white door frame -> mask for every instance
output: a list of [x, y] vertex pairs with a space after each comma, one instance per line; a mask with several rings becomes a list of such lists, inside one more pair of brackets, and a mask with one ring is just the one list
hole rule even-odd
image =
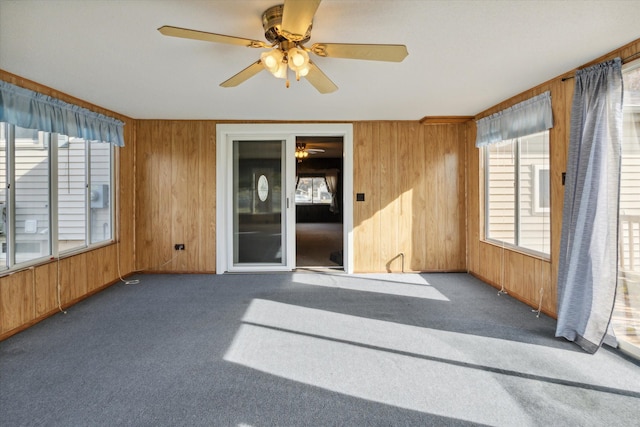
[[[353, 124], [301, 124], [216, 124], [216, 273], [221, 274], [237, 270], [232, 267], [232, 258], [229, 253], [230, 242], [232, 238], [232, 182], [229, 178], [232, 168], [232, 153], [230, 149], [233, 140], [250, 138], [254, 140], [268, 139], [295, 140], [295, 136], [341, 136], [343, 140], [343, 251], [343, 266], [346, 273], [353, 274]], [[287, 265], [295, 269], [295, 159], [294, 155], [295, 145], [289, 142], [286, 161], [286, 196], [291, 201], [287, 210], [288, 228], [293, 227], [293, 232], [287, 230]], [[258, 268], [250, 267], [242, 271], [273, 271], [276, 267]]]

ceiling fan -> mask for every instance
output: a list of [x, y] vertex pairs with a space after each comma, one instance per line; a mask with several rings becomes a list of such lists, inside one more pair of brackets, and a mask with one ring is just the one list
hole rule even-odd
[[401, 62], [408, 54], [406, 46], [394, 44], [354, 44], [332, 43], [315, 43], [309, 48], [303, 45], [310, 39], [313, 19], [321, 0], [285, 0], [283, 4], [271, 7], [262, 14], [262, 20], [265, 36], [269, 43], [261, 41], [171, 26], [162, 26], [158, 30], [162, 35], [243, 46], [253, 48], [270, 49], [262, 53], [259, 59], [229, 79], [221, 83], [221, 87], [235, 87], [265, 69], [271, 72], [275, 77], [286, 79], [286, 86], [289, 87], [289, 72], [294, 72], [297, 80], [304, 76], [320, 93], [330, 93], [337, 90], [337, 86], [309, 59], [309, 52], [321, 57], [327, 57], [395, 62]]

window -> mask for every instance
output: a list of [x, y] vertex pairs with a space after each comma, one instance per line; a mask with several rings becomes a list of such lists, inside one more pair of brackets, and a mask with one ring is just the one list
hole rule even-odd
[[107, 143], [88, 142], [83, 139], [23, 128], [5, 123], [0, 123], [0, 247], [0, 269], [27, 264], [59, 254], [80, 249], [112, 239], [112, 209], [110, 201], [110, 190], [112, 186], [112, 146]]
[[612, 324], [621, 349], [640, 358], [640, 343], [638, 339], [640, 332], [640, 61], [634, 61], [623, 66], [623, 76], [624, 90], [622, 146], [620, 185], [619, 223], [618, 286]]
[[640, 61], [634, 61], [623, 68], [624, 95], [621, 170], [620, 195], [620, 203], [619, 207], [620, 223], [619, 227], [621, 250], [619, 256], [620, 268], [625, 272], [632, 272], [640, 275]]
[[89, 178], [90, 192], [90, 213], [89, 218], [91, 226], [90, 239], [90, 243], [93, 244], [110, 240], [112, 236], [112, 215], [110, 191], [111, 187], [112, 167], [112, 154], [113, 150], [110, 144], [99, 142], [90, 142], [88, 145], [90, 150], [89, 154], [90, 164]]
[[50, 134], [42, 132], [14, 127], [15, 133], [14, 155], [9, 164], [13, 164], [14, 175], [9, 177], [9, 182], [13, 181], [8, 190], [10, 194], [9, 199], [15, 201], [14, 208], [9, 212], [14, 214], [15, 219], [12, 223], [15, 237], [13, 247], [14, 263], [19, 264], [51, 255], [50, 234], [50, 190], [49, 186], [50, 176]]
[[546, 255], [550, 254], [550, 229], [549, 214], [550, 202], [549, 179], [549, 148], [548, 131], [490, 144], [484, 147], [485, 175], [485, 235], [486, 239], [527, 251]]
[[0, 123], [0, 270], [8, 269], [7, 246], [7, 242], [6, 238], [8, 225], [7, 220], [7, 198], [6, 196], [8, 183], [7, 180], [8, 173], [7, 172], [7, 138], [8, 138], [6, 126], [2, 123]]
[[78, 138], [71, 138], [60, 135], [58, 142], [58, 246], [60, 253], [84, 247], [87, 239], [86, 202], [86, 160], [87, 152], [85, 140]]
[[295, 201], [298, 204], [325, 204], [330, 205], [332, 201], [332, 196], [328, 189], [327, 183], [324, 176], [310, 176], [306, 177], [300, 177], [296, 186]]

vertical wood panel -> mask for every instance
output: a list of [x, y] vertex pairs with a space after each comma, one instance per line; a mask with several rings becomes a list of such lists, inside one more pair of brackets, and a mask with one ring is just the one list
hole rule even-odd
[[157, 135], [157, 144], [154, 145], [154, 169], [157, 178], [154, 182], [153, 190], [156, 196], [154, 205], [155, 211], [154, 219], [156, 228], [154, 234], [156, 243], [155, 250], [158, 255], [155, 259], [155, 263], [148, 267], [161, 271], [169, 271], [172, 269], [167, 264], [175, 255], [171, 234], [173, 222], [173, 190], [172, 186], [173, 164], [172, 155], [175, 135], [174, 131], [176, 125], [175, 121], [163, 123], [160, 129], [160, 135]]
[[466, 212], [464, 186], [464, 163], [462, 134], [463, 126], [439, 126], [438, 139], [441, 146], [440, 153], [442, 157], [440, 164], [440, 171], [438, 179], [440, 191], [438, 199], [441, 204], [440, 213], [440, 224], [442, 224], [442, 236], [444, 244], [444, 252], [439, 261], [439, 270], [456, 269], [462, 269], [466, 267], [465, 254], [464, 216]]
[[539, 300], [539, 290], [542, 285], [541, 282], [536, 283], [536, 267], [539, 266], [538, 259], [517, 253], [517, 255], [521, 260], [520, 271], [515, 271], [515, 283], [519, 285], [521, 289], [521, 297], [528, 301], [533, 305], [537, 304]]
[[145, 207], [140, 203], [145, 202], [149, 203], [151, 198], [150, 179], [151, 178], [149, 145], [152, 138], [151, 132], [152, 128], [149, 122], [136, 121], [136, 139], [135, 154], [136, 158], [135, 167], [135, 197], [134, 202], [135, 220], [135, 259], [134, 270], [140, 270], [143, 265], [148, 265], [148, 251], [144, 249], [149, 245], [150, 240], [150, 229], [144, 225], [151, 221], [151, 210]]
[[[376, 225], [373, 216], [378, 211], [377, 199], [374, 193], [375, 185], [378, 181], [375, 172], [378, 168], [376, 155], [377, 137], [374, 133], [374, 123], [359, 123], [354, 125], [354, 145], [353, 149], [354, 173], [354, 192], [353, 196], [354, 202], [354, 268], [355, 272], [374, 271], [373, 267], [376, 263], [374, 257], [379, 247], [379, 229]], [[356, 193], [364, 193], [365, 201], [357, 201]]]
[[118, 279], [118, 273], [116, 267], [116, 257], [117, 255], [115, 246], [107, 246], [87, 253], [85, 262], [89, 269], [90, 274], [88, 274], [88, 291], [90, 292], [95, 290], [107, 283], [111, 283]]
[[[533, 304], [536, 309], [539, 307], [546, 313], [556, 313], [556, 296], [554, 290], [555, 288], [551, 280], [551, 263], [540, 259], [534, 259], [535, 264], [531, 268], [532, 272], [534, 275], [535, 291]], [[540, 299], [542, 299], [542, 304], [540, 304]]]
[[[87, 259], [93, 251], [88, 253], [84, 253], [77, 256], [61, 259], [59, 263], [60, 297], [62, 306], [75, 300], [88, 293], [87, 276]], [[99, 271], [92, 270], [92, 278], [97, 278]]]
[[380, 253], [381, 261], [385, 267], [386, 271], [401, 271], [401, 261], [398, 255], [398, 233], [400, 214], [400, 200], [397, 196], [399, 190], [398, 163], [398, 124], [394, 122], [379, 123], [379, 138], [380, 160], [381, 164], [379, 185], [380, 197], [380, 230], [381, 242]]
[[366, 192], [367, 196], [370, 200], [370, 205], [372, 213], [370, 219], [373, 232], [368, 237], [370, 247], [374, 249], [368, 257], [369, 263], [366, 271], [383, 271], [381, 254], [382, 236], [383, 231], [381, 218], [382, 212], [381, 213], [382, 202], [380, 190], [381, 180], [381, 169], [382, 165], [380, 148], [381, 144], [380, 131], [381, 123], [377, 122], [373, 124], [373, 130], [372, 139], [367, 150], [369, 173], [370, 179], [367, 186]]
[[470, 122], [466, 128], [467, 132], [466, 150], [466, 204], [467, 208], [466, 213], [467, 241], [467, 267], [470, 272], [480, 272], [480, 240], [482, 237], [481, 219], [480, 212], [482, 204], [481, 200], [483, 196], [482, 189], [483, 186], [480, 179], [481, 172], [479, 150], [475, 147], [476, 127], [474, 122]]
[[424, 135], [424, 142], [426, 149], [424, 154], [423, 177], [421, 184], [418, 188], [422, 196], [414, 209], [421, 210], [424, 212], [424, 224], [421, 229], [424, 235], [424, 246], [425, 252], [424, 265], [429, 266], [433, 269], [437, 270], [439, 266], [440, 249], [443, 245], [441, 230], [442, 224], [439, 223], [439, 210], [442, 206], [439, 198], [444, 189], [439, 188], [439, 176], [442, 171], [440, 167], [441, 155], [440, 151], [442, 147], [439, 142], [437, 132], [439, 126], [433, 125], [425, 126]]
[[35, 291], [35, 317], [43, 316], [53, 310], [57, 307], [57, 263], [50, 263], [42, 266], [36, 267], [35, 272], [36, 276]]
[[555, 276], [552, 272], [552, 263], [540, 260], [540, 265], [539, 276], [536, 281], [536, 283], [542, 283], [543, 292], [542, 305], [541, 309], [548, 313], [552, 314], [557, 313], [557, 299], [555, 290], [556, 288]]
[[216, 229], [215, 225], [216, 213], [216, 130], [214, 122], [208, 122], [202, 125], [200, 145], [199, 177], [197, 181], [201, 184], [196, 186], [198, 190], [198, 199], [202, 202], [205, 209], [200, 210], [201, 218], [199, 222], [199, 229], [198, 234], [201, 240], [199, 258], [199, 271], [215, 271], [216, 267]]
[[468, 209], [467, 204], [467, 184], [466, 180], [467, 158], [467, 132], [468, 126], [465, 124], [456, 128], [457, 134], [458, 146], [458, 193], [460, 196], [460, 202], [464, 204], [458, 210], [458, 224], [457, 259], [458, 264], [454, 267], [461, 270], [467, 270], [467, 216]]
[[400, 177], [400, 187], [398, 195], [401, 199], [402, 217], [400, 232], [402, 245], [399, 249], [405, 254], [405, 271], [420, 271], [425, 269], [427, 248], [426, 243], [428, 237], [426, 231], [426, 212], [424, 205], [426, 198], [425, 192], [428, 186], [425, 180], [425, 172], [426, 166], [425, 154], [429, 150], [425, 141], [424, 127], [414, 122], [402, 122], [399, 126], [399, 140], [401, 157], [399, 159], [397, 173]]
[[443, 141], [443, 138], [447, 138], [446, 131], [447, 126], [428, 126], [432, 131], [432, 146], [429, 151], [434, 161], [431, 167], [434, 173], [431, 181], [435, 190], [434, 206], [430, 209], [434, 214], [434, 222], [429, 225], [428, 230], [432, 230], [433, 238], [429, 239], [434, 243], [432, 252], [433, 256], [432, 261], [433, 265], [439, 270], [443, 270], [446, 263], [447, 249], [447, 231], [452, 218], [447, 215], [448, 205], [451, 198], [455, 201], [458, 198], [456, 192], [450, 191], [452, 182], [456, 187], [456, 180], [451, 180], [447, 170], [447, 152], [451, 143], [449, 140]]
[[[556, 80], [552, 86], [552, 106], [554, 121], [554, 127], [550, 131], [550, 200], [552, 209], [551, 220], [551, 247], [552, 287], [554, 295], [557, 288], [558, 261], [560, 250], [560, 243], [562, 224], [562, 214], [564, 199], [564, 186], [562, 182], [562, 173], [566, 171], [569, 143], [570, 121], [570, 111], [574, 87], [573, 80], [563, 82]], [[551, 306], [547, 307], [550, 311], [555, 305], [555, 301]]]
[[34, 269], [29, 269], [4, 277], [0, 287], [0, 319], [1, 317], [0, 326], [1, 327], [0, 334], [19, 327], [35, 318], [34, 289]]
[[137, 142], [136, 139], [136, 126], [132, 123], [128, 123], [125, 127], [125, 147], [116, 149], [118, 172], [119, 172], [117, 185], [118, 197], [116, 205], [118, 209], [116, 213], [118, 234], [118, 244], [119, 256], [118, 260], [121, 274], [126, 275], [135, 270], [135, 217], [136, 217], [134, 196], [135, 194], [135, 150]]
[[195, 184], [195, 179], [190, 179], [190, 170], [198, 171], [193, 165], [199, 160], [194, 153], [192, 142], [197, 139], [191, 122], [173, 122], [170, 150], [170, 185], [166, 187], [165, 192], [170, 197], [170, 202], [166, 204], [167, 210], [170, 215], [169, 231], [167, 240], [162, 242], [171, 249], [177, 243], [184, 243], [187, 250], [171, 253], [174, 258], [170, 265], [163, 267], [164, 270], [185, 271], [189, 263], [190, 255], [196, 253], [196, 248], [191, 244], [194, 244], [193, 237], [189, 231], [189, 225], [193, 222], [189, 216], [193, 216], [197, 212], [190, 203], [190, 185]]
[[505, 267], [506, 263], [505, 254], [506, 252], [503, 248], [481, 242], [480, 247], [480, 256], [479, 275], [490, 283], [500, 287], [505, 283]]

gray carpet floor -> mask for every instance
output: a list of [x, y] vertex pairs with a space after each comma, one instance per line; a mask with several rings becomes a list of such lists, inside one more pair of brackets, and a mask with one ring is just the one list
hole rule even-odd
[[555, 321], [543, 315], [538, 318], [528, 307], [465, 274], [356, 275], [309, 273], [280, 274], [196, 275], [140, 275], [138, 285], [120, 283], [0, 343], [0, 426], [252, 426], [455, 426], [478, 425], [515, 426], [631, 426], [640, 424], [640, 365], [605, 347], [592, 356], [582, 352], [576, 345], [553, 337]]

